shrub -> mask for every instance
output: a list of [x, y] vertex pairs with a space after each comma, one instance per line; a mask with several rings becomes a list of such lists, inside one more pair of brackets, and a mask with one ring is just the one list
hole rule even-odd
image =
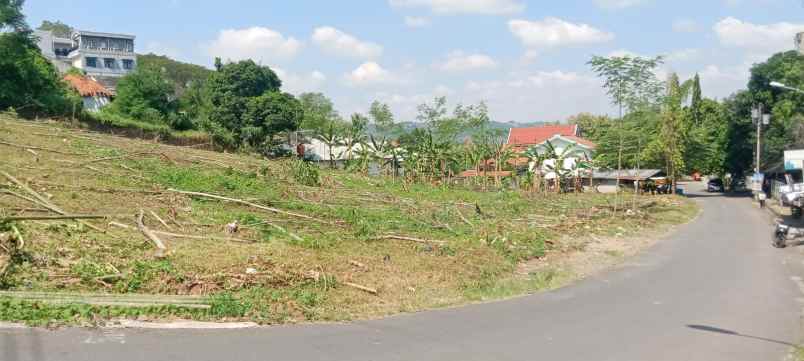
[[320, 186], [320, 176], [318, 166], [312, 163], [301, 160], [294, 160], [292, 163], [292, 169], [295, 181], [301, 184], [307, 186], [316, 187]]

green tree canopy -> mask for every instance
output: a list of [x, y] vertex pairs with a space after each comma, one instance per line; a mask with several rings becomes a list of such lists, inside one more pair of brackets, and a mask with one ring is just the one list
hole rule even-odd
[[7, 30], [20, 33], [29, 32], [30, 30], [27, 23], [26, 24], [24, 13], [23, 15], [22, 10], [25, 0], [0, 0], [0, 32]]
[[322, 130], [328, 126], [329, 122], [340, 117], [334, 106], [333, 102], [322, 93], [304, 93], [299, 95], [299, 100], [304, 110], [304, 118], [299, 128], [305, 130], [311, 130], [315, 132]]
[[151, 122], [157, 122], [164, 121], [169, 114], [175, 111], [174, 90], [172, 83], [165, 79], [161, 71], [157, 69], [146, 67], [139, 67], [138, 69], [122, 78], [117, 85], [117, 96], [113, 104], [113, 109], [131, 117]]
[[72, 27], [62, 22], [57, 20], [53, 21], [44, 20], [41, 25], [36, 29], [40, 30], [52, 32], [55, 36], [63, 38], [68, 38], [72, 35], [73, 29]]
[[287, 93], [275, 92], [267, 92], [260, 96], [249, 99], [244, 117], [244, 122], [241, 136], [243, 141], [253, 146], [257, 146], [269, 140], [276, 134], [285, 131], [292, 131], [297, 129], [303, 118], [303, 110], [301, 104], [294, 96]]
[[41, 52], [32, 40], [30, 30], [22, 13], [23, 0], [0, 0], [0, 110], [13, 107], [24, 114], [36, 114], [40, 113], [61, 115], [67, 113], [76, 102], [75, 95], [68, 91], [62, 82], [55, 68], [47, 59], [42, 56]]

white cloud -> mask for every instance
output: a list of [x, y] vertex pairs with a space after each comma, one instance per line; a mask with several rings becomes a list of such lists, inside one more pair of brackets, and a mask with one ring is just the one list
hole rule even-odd
[[299, 74], [287, 71], [278, 67], [272, 67], [272, 69], [283, 82], [282, 90], [292, 94], [299, 94], [305, 92], [319, 91], [328, 78], [323, 73], [317, 70], [306, 74]]
[[750, 77], [750, 72], [751, 62], [745, 62], [745, 63], [733, 66], [709, 65], [704, 67], [699, 73], [702, 84], [702, 88], [706, 96], [724, 98], [745, 87]]
[[539, 21], [515, 20], [508, 21], [509, 29], [526, 47], [540, 48], [570, 46], [601, 43], [610, 41], [614, 39], [614, 34], [600, 30], [586, 24], [577, 24], [569, 22], [556, 18], [549, 17]]
[[737, 19], [732, 17], [728, 17], [715, 24], [713, 28], [721, 44], [725, 46], [736, 47], [758, 52], [775, 52], [793, 49], [793, 40], [796, 33], [804, 30], [804, 24], [797, 24], [782, 22], [772, 24], [762, 25], [755, 24]]
[[666, 55], [666, 60], [669, 62], [684, 62], [694, 60], [698, 58], [701, 52], [698, 49], [688, 48], [685, 49], [681, 49], [673, 51]]
[[598, 7], [606, 9], [622, 9], [636, 6], [641, 5], [648, 2], [647, 0], [595, 0], [595, 3]]
[[316, 28], [312, 36], [313, 42], [326, 52], [334, 55], [364, 59], [372, 59], [380, 57], [383, 52], [383, 47], [375, 43], [363, 41], [334, 27], [325, 26]]
[[406, 7], [425, 7], [430, 9], [433, 13], [442, 14], [479, 14], [500, 15], [518, 13], [522, 12], [525, 8], [525, 4], [517, 0], [389, 0], [390, 5], [397, 8]]
[[488, 81], [468, 81], [464, 87], [461, 101], [465, 103], [486, 101], [494, 120], [524, 122], [565, 120], [570, 116], [583, 111], [597, 113], [608, 113], [612, 111], [609, 101], [601, 87], [601, 81], [590, 74], [554, 70], [520, 74], [512, 74], [508, 79]]
[[346, 83], [351, 86], [359, 87], [395, 83], [399, 80], [390, 72], [375, 62], [365, 62], [349, 73], [345, 75]]
[[430, 18], [422, 17], [406, 16], [404, 19], [406, 26], [413, 28], [420, 28], [429, 26], [431, 23]]
[[683, 33], [692, 33], [700, 31], [700, 27], [697, 22], [691, 19], [677, 19], [672, 23], [672, 28], [674, 32]]
[[258, 62], [267, 62], [292, 58], [302, 49], [302, 43], [294, 38], [285, 36], [274, 30], [262, 27], [252, 27], [244, 29], [232, 29], [222, 30], [218, 35], [217, 39], [206, 46], [206, 51], [210, 56], [219, 57], [225, 60], [235, 60], [252, 59]]
[[450, 53], [445, 61], [436, 65], [438, 69], [449, 72], [463, 72], [477, 70], [484, 70], [493, 69], [498, 66], [497, 62], [489, 56], [484, 54], [466, 54], [461, 51], [457, 51]]

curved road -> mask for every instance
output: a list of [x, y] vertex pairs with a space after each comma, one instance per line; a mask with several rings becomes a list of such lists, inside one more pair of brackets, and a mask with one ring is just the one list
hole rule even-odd
[[804, 282], [795, 276], [804, 276], [801, 248], [772, 249], [769, 238], [772, 227], [768, 216], [751, 205], [749, 199], [701, 195], [696, 197], [705, 211], [698, 219], [626, 264], [563, 289], [502, 302], [399, 316], [381, 320], [348, 324], [292, 326], [234, 330], [88, 330], [70, 329], [55, 331], [24, 329], [0, 330], [0, 361], [56, 360], [187, 361], [218, 360], [459, 360], [618, 360], [706, 360], [783, 360], [801, 335], [800, 318], [804, 300]]

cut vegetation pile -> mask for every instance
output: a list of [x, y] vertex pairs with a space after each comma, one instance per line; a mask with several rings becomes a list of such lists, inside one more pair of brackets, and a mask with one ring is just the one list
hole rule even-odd
[[[694, 203], [677, 197], [645, 197], [628, 201], [630, 210], [613, 215], [613, 196], [594, 194], [543, 195], [512, 191], [484, 192], [467, 188], [407, 184], [398, 179], [371, 177], [340, 171], [324, 171], [293, 160], [270, 161], [250, 156], [210, 152], [69, 129], [57, 123], [31, 123], [5, 116], [0, 121], [0, 290], [37, 296], [19, 300], [0, 292], [0, 319], [73, 323], [101, 318], [132, 317], [252, 320], [263, 324], [365, 318], [521, 294], [553, 286], [570, 275], [568, 270], [551, 270], [519, 277], [514, 273], [518, 263], [576, 249], [592, 236], [623, 236], [687, 221], [695, 212]], [[72, 302], [83, 303], [79, 293], [103, 299], [120, 294], [122, 303], [106, 304], [88, 301], [83, 305], [41, 303], [47, 292], [61, 292]], [[133, 308], [124, 297], [142, 301], [142, 295], [156, 295], [154, 305]], [[202, 298], [209, 307], [181, 307], [182, 302], [195, 304]], [[157, 300], [175, 298], [178, 305], [162, 306]]]

